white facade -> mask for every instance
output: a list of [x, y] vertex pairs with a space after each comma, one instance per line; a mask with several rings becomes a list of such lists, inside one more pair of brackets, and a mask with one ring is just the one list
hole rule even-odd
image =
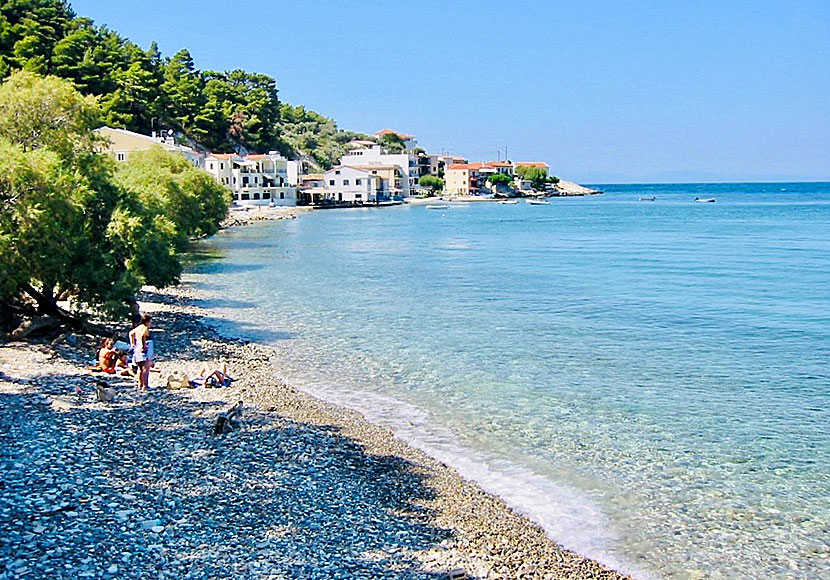
[[209, 173], [220, 183], [232, 190], [234, 203], [240, 205], [274, 205], [293, 206], [297, 203], [296, 188], [290, 185], [288, 175], [288, 160], [275, 152], [264, 155], [249, 155], [244, 157], [233, 154], [212, 154], [205, 159], [205, 170]]
[[378, 175], [374, 175], [368, 170], [345, 166], [337, 166], [325, 171], [323, 185], [326, 199], [332, 202], [341, 203], [372, 203], [378, 201], [378, 193], [385, 190], [381, 179]]
[[419, 177], [417, 157], [411, 153], [389, 154], [380, 146], [376, 145], [372, 147], [355, 149], [341, 157], [340, 164], [344, 166], [359, 166], [364, 167], [374, 165], [396, 166], [400, 170], [401, 177], [398, 183], [390, 184], [389, 191], [390, 196], [409, 197], [417, 184]]

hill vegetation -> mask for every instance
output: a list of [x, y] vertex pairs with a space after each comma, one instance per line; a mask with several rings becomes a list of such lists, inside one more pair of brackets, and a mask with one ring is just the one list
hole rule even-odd
[[280, 103], [275, 79], [266, 75], [237, 70], [223, 72], [197, 69], [189, 51], [184, 48], [171, 57], [163, 56], [154, 42], [146, 50], [104, 26], [96, 26], [91, 19], [77, 16], [65, 0], [4, 0], [0, 5], [0, 80], [17, 70], [57, 76], [70, 81], [81, 94], [97, 97], [101, 107], [101, 123], [150, 135], [153, 130], [173, 129], [182, 141], [215, 152], [263, 152], [275, 150], [291, 158], [306, 156], [322, 167], [330, 167], [345, 150], [345, 144], [354, 137], [369, 138], [364, 135], [339, 130], [335, 121], [303, 108]]

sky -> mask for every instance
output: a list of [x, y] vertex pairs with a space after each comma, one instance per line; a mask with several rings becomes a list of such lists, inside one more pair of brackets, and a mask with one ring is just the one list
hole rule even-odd
[[69, 0], [76, 13], [106, 25], [145, 48], [155, 39], [165, 57], [187, 47], [199, 69], [228, 70], [238, 68], [275, 77], [281, 101], [304, 106], [335, 119], [340, 128], [370, 133], [386, 128], [415, 135], [425, 150], [463, 155], [474, 161], [504, 159], [548, 162], [554, 175], [584, 183], [830, 180], [830, 0], [665, 2], [661, 1], [519, 1], [509, 2], [363, 0], [359, 2], [235, 0]]

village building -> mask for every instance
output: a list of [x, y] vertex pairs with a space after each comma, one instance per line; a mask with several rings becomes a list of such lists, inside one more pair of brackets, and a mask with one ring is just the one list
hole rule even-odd
[[378, 202], [385, 198], [386, 186], [382, 173], [387, 175], [391, 171], [393, 175], [397, 168], [393, 166], [375, 166], [371, 169], [340, 165], [332, 168], [325, 172], [323, 181], [324, 193], [323, 200], [332, 203], [353, 203], [357, 204]]
[[392, 199], [401, 199], [406, 198], [413, 194], [420, 176], [418, 167], [417, 156], [410, 152], [406, 152], [398, 154], [391, 154], [385, 149], [379, 145], [374, 145], [370, 147], [353, 149], [340, 158], [340, 165], [355, 167], [378, 166], [395, 166], [398, 170], [398, 174], [394, 179], [390, 179], [389, 188], [385, 193]]
[[482, 163], [455, 163], [448, 166], [445, 171], [445, 181], [444, 192], [450, 195], [463, 196], [478, 195], [480, 186], [480, 171], [482, 167]]
[[233, 154], [212, 154], [205, 159], [205, 170], [209, 173], [220, 183], [232, 190], [234, 203], [238, 205], [296, 205], [297, 201], [296, 188], [289, 184], [287, 171], [288, 161], [276, 152], [272, 151], [267, 154], [255, 154], [244, 156]]
[[204, 156], [196, 150], [186, 146], [176, 144], [171, 131], [162, 137], [154, 133], [150, 136], [122, 129], [105, 126], [95, 130], [97, 134], [103, 136], [106, 141], [104, 151], [108, 153], [118, 162], [127, 162], [134, 152], [149, 150], [153, 147], [160, 147], [164, 150], [181, 154], [195, 167], [204, 168]]

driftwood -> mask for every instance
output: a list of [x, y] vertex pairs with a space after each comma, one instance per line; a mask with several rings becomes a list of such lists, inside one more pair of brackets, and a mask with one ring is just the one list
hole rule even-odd
[[241, 424], [242, 415], [243, 401], [240, 401], [231, 407], [217, 416], [213, 431], [214, 435], [220, 435], [228, 433], [239, 428]]

